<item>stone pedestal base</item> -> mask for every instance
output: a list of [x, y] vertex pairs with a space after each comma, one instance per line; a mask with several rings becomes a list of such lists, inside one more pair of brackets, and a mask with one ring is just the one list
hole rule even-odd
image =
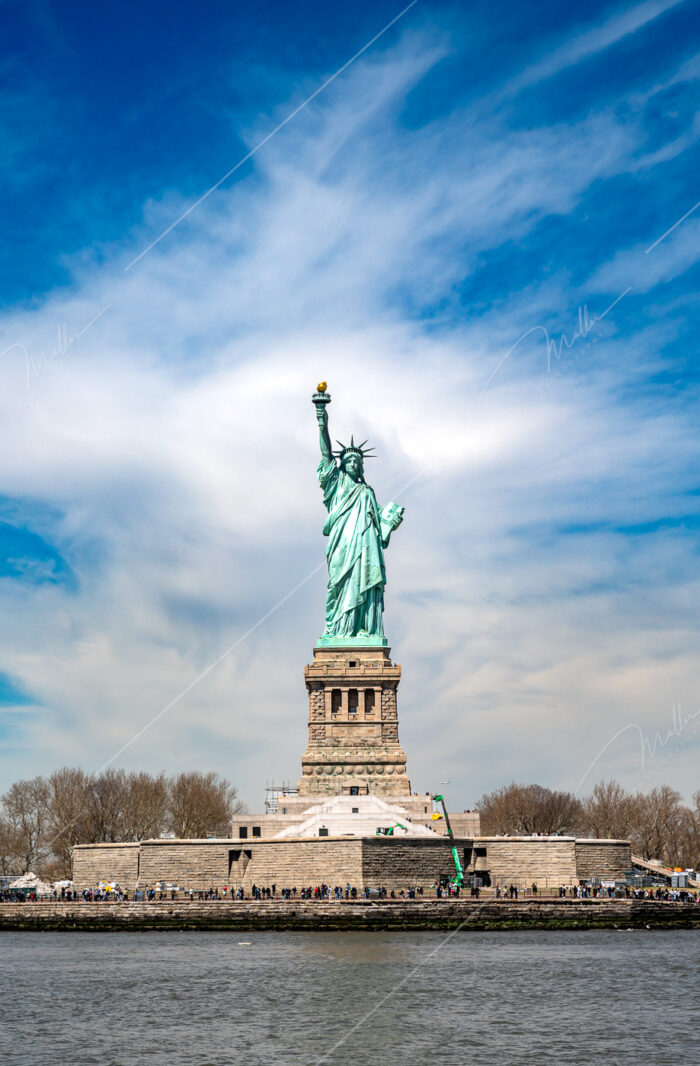
[[370, 793], [395, 796], [410, 795], [410, 784], [406, 772], [406, 757], [398, 741], [397, 689], [402, 669], [391, 662], [388, 648], [375, 646], [344, 646], [319, 646], [314, 649], [314, 662], [305, 668], [305, 677], [309, 698], [309, 743], [302, 757], [302, 776], [298, 786], [300, 796], [362, 795]]

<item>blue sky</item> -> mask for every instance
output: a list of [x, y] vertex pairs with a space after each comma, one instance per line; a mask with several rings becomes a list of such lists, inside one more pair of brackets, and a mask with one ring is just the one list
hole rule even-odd
[[[323, 611], [323, 516], [315, 476], [317, 442], [309, 393], [322, 376], [330, 382], [333, 435], [371, 437], [380, 456], [370, 472], [378, 497], [406, 504], [406, 520], [390, 549], [386, 623], [396, 659], [402, 663], [401, 733], [414, 786], [424, 791], [449, 778], [455, 806], [514, 778], [582, 790], [613, 774], [634, 789], [669, 781], [688, 795], [698, 787], [698, 469], [699, 35], [692, 3], [652, 0], [635, 4], [417, 3], [258, 150], [260, 142], [402, 12], [402, 4], [370, 4], [69, 5], [4, 3], [2, 217], [0, 324], [0, 785], [64, 764], [216, 769], [235, 781], [252, 808], [260, 805], [265, 779], [296, 780], [306, 735], [303, 676]], [[254, 155], [193, 209], [192, 205], [254, 148]], [[654, 759], [639, 752], [658, 735]]]

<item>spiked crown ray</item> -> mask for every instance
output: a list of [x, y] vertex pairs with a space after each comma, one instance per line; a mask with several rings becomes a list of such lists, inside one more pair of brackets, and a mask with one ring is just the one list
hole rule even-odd
[[354, 436], [351, 436], [351, 441], [348, 446], [337, 440], [340, 447], [340, 451], [334, 451], [333, 454], [342, 460], [346, 454], [355, 454], [359, 455], [361, 459], [377, 457], [371, 454], [374, 450], [373, 446], [365, 450], [366, 440], [360, 444], [355, 445], [354, 440]]

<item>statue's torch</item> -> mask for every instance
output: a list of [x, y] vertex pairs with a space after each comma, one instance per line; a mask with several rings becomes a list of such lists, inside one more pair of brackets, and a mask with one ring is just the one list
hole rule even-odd
[[327, 405], [331, 402], [331, 397], [327, 391], [327, 383], [323, 381], [317, 385], [317, 390], [312, 397], [312, 401], [316, 408], [317, 412], [317, 417], [321, 418], [321, 412], [325, 410]]

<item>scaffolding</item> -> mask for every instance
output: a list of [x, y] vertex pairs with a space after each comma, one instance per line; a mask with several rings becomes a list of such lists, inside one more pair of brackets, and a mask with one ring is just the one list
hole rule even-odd
[[267, 781], [266, 786], [265, 814], [279, 814], [279, 802], [280, 798], [291, 796], [296, 796], [298, 793], [298, 788], [293, 786], [286, 781], [281, 784], [277, 784]]

